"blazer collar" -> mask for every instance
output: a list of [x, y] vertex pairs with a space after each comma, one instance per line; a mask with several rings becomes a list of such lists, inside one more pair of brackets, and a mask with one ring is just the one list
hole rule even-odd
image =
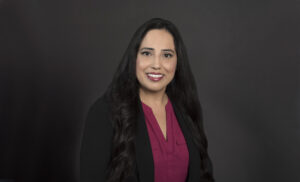
[[[137, 120], [137, 124], [136, 149], [136, 164], [139, 181], [144, 182], [154, 182], [154, 165], [151, 146], [150, 141], [147, 130], [147, 126], [146, 126], [144, 114], [141, 101], [138, 98], [138, 103], [139, 111]], [[200, 158], [199, 153], [194, 144], [190, 129], [187, 124], [187, 120], [191, 120], [188, 116], [182, 113], [176, 105], [172, 103], [173, 108], [178, 122], [186, 141], [189, 152], [189, 168], [188, 173], [187, 182], [200, 181]]]

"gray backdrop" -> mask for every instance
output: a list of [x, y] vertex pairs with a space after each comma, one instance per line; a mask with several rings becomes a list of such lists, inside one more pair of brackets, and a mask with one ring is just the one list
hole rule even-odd
[[299, 85], [300, 31], [300, 0], [278, 1], [238, 0], [162, 1], [125, 1], [73, 0], [48, 1], [28, 0], [0, 0], [1, 41], [0, 81], [0, 122], [0, 172], [1, 178], [15, 178], [21, 181], [78, 181], [78, 160], [80, 139], [85, 116], [89, 107], [104, 91], [110, 82], [118, 64], [135, 30], [144, 22], [153, 17], [160, 17], [168, 19], [175, 23], [179, 29], [186, 45], [192, 68], [197, 84], [204, 115], [206, 133], [209, 141], [209, 153], [213, 162], [215, 178], [217, 182], [300, 182], [300, 111]]

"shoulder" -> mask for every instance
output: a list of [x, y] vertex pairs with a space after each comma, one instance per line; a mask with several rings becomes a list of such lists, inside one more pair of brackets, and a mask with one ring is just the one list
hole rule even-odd
[[109, 112], [109, 102], [107, 96], [106, 97], [103, 93], [103, 95], [96, 99], [89, 108], [88, 114], [98, 114], [96, 113], [100, 114], [107, 113]]
[[95, 101], [89, 108], [89, 109], [85, 118], [84, 125], [83, 139], [83, 143], [96, 140], [94, 139], [96, 138], [103, 138], [111, 137], [113, 130], [112, 123], [110, 115], [110, 108], [108, 100], [105, 96], [102, 95], [102, 96]]
[[103, 95], [100, 97], [95, 101], [93, 103], [89, 108], [89, 109], [86, 116], [86, 125], [89, 124], [96, 124], [100, 125], [112, 123], [110, 121], [110, 105], [108, 99], [105, 95]]

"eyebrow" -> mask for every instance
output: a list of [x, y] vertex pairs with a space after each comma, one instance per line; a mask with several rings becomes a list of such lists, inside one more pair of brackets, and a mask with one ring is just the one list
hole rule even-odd
[[[162, 51], [169, 52], [171, 52], [175, 54], [175, 51], [171, 49], [162, 49]], [[154, 50], [154, 48], [146, 47], [144, 47], [139, 50], [145, 50], [143, 49], [150, 50]]]
[[171, 49], [165, 49], [161, 50], [164, 51], [171, 52], [175, 54], [175, 51]]
[[143, 49], [150, 50], [154, 50], [154, 48], [145, 47], [143, 48], [139, 49], [141, 50], [145, 50]]

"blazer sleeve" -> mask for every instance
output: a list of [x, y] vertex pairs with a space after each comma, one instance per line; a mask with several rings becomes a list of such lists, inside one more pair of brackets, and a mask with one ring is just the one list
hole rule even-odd
[[111, 142], [113, 130], [108, 111], [109, 111], [108, 104], [104, 97], [102, 96], [95, 102], [89, 110], [85, 124], [81, 146], [80, 159], [80, 182], [100, 182], [105, 181], [105, 171], [109, 161], [111, 153]]

